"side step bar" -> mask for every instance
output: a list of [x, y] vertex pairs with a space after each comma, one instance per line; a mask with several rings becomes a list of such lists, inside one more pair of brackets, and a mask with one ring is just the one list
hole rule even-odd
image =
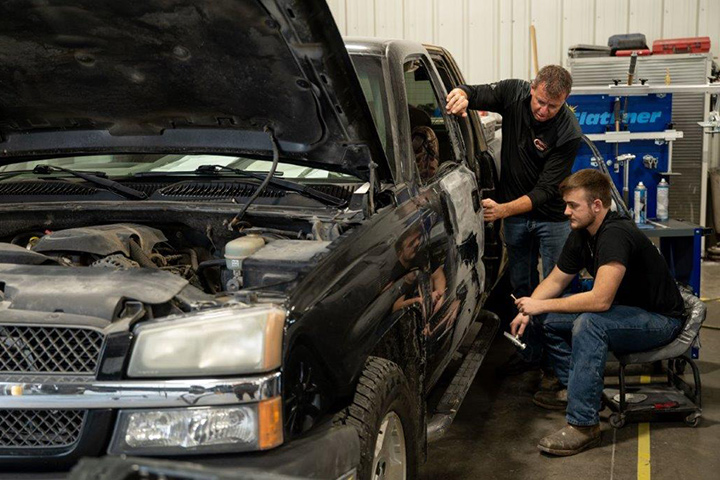
[[480, 313], [478, 321], [482, 323], [482, 326], [464, 359], [461, 365], [441, 399], [434, 413], [427, 426], [427, 441], [432, 442], [438, 440], [446, 433], [453, 421], [487, 353], [500, 325], [500, 318], [495, 314], [484, 309]]

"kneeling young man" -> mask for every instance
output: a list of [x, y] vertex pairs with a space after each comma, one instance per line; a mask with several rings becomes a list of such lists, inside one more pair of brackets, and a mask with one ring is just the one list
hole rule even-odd
[[[645, 351], [669, 343], [680, 332], [684, 310], [683, 300], [664, 259], [649, 239], [637, 228], [632, 220], [610, 211], [611, 197], [610, 178], [596, 170], [588, 169], [579, 171], [564, 180], [559, 187], [566, 205], [565, 215], [569, 217], [572, 230], [553, 271], [534, 291], [530, 297], [519, 298], [516, 303], [520, 312], [511, 324], [511, 333], [522, 335], [531, 316], [542, 324], [546, 350], [563, 389], [559, 391], [539, 391], [533, 402], [542, 407], [566, 410], [567, 426], [539, 441], [538, 449], [554, 455], [572, 455], [599, 444], [601, 439], [599, 421], [604, 370], [608, 351], [624, 352]], [[571, 281], [584, 267], [594, 278], [594, 285], [591, 291], [560, 297]]]

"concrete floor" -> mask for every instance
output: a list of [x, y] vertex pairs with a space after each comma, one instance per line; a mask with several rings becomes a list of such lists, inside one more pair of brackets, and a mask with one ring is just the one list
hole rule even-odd
[[616, 480], [650, 478], [661, 480], [718, 478], [720, 469], [720, 338], [720, 263], [704, 263], [703, 268], [702, 297], [707, 299], [708, 315], [701, 335], [702, 347], [698, 364], [702, 372], [703, 392], [703, 416], [698, 427], [692, 429], [681, 422], [650, 423], [650, 476], [638, 474], [638, 424], [629, 424], [617, 431], [608, 424], [609, 410], [601, 413], [602, 446], [571, 457], [560, 458], [543, 455], [535, 448], [538, 440], [562, 427], [565, 423], [563, 412], [548, 411], [535, 406], [531, 400], [539, 379], [539, 372], [529, 372], [517, 377], [496, 378], [495, 369], [512, 353], [512, 346], [500, 336], [496, 339], [455, 420], [446, 436], [428, 448], [428, 461], [421, 469], [420, 478], [424, 480], [437, 479], [561, 479], [572, 478]]

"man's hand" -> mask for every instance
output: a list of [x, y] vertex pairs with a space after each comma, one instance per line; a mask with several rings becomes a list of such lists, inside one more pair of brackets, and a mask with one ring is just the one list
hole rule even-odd
[[530, 316], [519, 313], [513, 320], [510, 324], [510, 328], [512, 336], [522, 336], [524, 332], [526, 327], [530, 320]]
[[484, 209], [484, 220], [488, 222], [492, 222], [496, 220], [504, 218], [508, 216], [507, 209], [505, 204], [500, 204], [491, 199], [482, 199], [482, 205]]
[[521, 313], [530, 316], [542, 314], [547, 312], [544, 308], [547, 302], [544, 300], [540, 300], [529, 297], [521, 297], [515, 301], [516, 306]]
[[469, 103], [466, 92], [459, 88], [454, 88], [448, 95], [446, 99], [447, 103], [446, 108], [447, 113], [463, 117], [467, 117], [467, 108]]

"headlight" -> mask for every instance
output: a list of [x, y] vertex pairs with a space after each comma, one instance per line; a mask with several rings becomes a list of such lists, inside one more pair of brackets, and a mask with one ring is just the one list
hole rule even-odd
[[153, 410], [130, 410], [120, 411], [118, 420], [109, 451], [113, 454], [162, 455], [236, 452], [269, 449], [281, 444], [283, 440], [281, 414], [282, 401], [277, 397], [257, 404], [222, 407], [188, 408]]
[[285, 312], [279, 308], [270, 306], [251, 308], [237, 306], [193, 314], [177, 319], [170, 318], [142, 324], [135, 330], [136, 338], [128, 368], [128, 376], [133, 377], [168, 377], [262, 373], [280, 367]]

